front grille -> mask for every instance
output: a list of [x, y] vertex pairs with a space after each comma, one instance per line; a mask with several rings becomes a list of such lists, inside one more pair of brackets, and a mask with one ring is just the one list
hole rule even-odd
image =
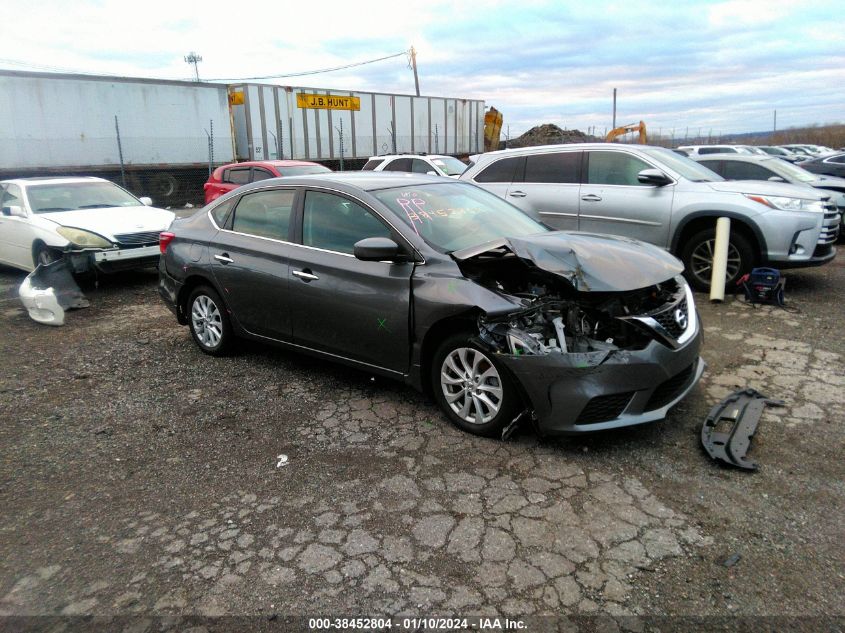
[[625, 409], [633, 396], [633, 392], [627, 392], [625, 393], [615, 394], [600, 396], [591, 399], [582, 411], [575, 424], [592, 424], [609, 421], [618, 418]]
[[673, 338], [678, 339], [684, 333], [685, 329], [677, 321], [675, 317], [676, 311], [680, 309], [684, 317], [684, 324], [689, 323], [688, 305], [685, 297], [680, 303], [670, 306], [666, 311], [651, 315]]
[[647, 403], [644, 410], [649, 411], [660, 408], [664, 406], [676, 398], [681, 391], [686, 387], [694, 371], [695, 365], [694, 363], [674, 376], [665, 381], [658, 386], [652, 394]]
[[160, 231], [153, 231], [149, 232], [144, 232], [124, 234], [116, 234], [115, 238], [118, 243], [123, 246], [142, 246], [158, 244]]
[[840, 226], [840, 216], [838, 212], [834, 210], [825, 212], [822, 229], [818, 239], [818, 244], [821, 245], [832, 244], [837, 240]]

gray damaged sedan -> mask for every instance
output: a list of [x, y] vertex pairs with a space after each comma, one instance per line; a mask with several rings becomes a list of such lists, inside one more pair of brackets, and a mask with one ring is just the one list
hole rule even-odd
[[496, 196], [470, 184], [428, 176], [358, 172], [266, 180], [240, 188], [188, 218], [176, 220], [161, 237], [160, 294], [203, 352], [223, 356], [239, 336], [303, 352], [403, 381], [430, 394], [455, 425], [476, 435], [500, 435], [518, 419], [530, 419], [539, 433], [546, 435], [590, 432], [659, 420], [694, 387], [703, 372], [698, 315], [679, 260], [657, 247], [626, 238], [550, 230]]

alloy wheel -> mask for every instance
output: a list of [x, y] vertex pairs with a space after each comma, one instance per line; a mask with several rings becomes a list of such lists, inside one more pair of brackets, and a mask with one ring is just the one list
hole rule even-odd
[[441, 388], [448, 406], [463, 420], [471, 424], [486, 424], [496, 417], [503, 404], [503, 389], [500, 375], [490, 359], [477, 349], [461, 347], [450, 352], [443, 361], [440, 373]]
[[204, 347], [211, 348], [217, 347], [223, 335], [223, 328], [222, 317], [219, 309], [212, 299], [206, 295], [200, 294], [194, 300], [191, 310], [191, 318], [192, 326], [197, 338]]
[[[715, 247], [715, 238], [701, 241], [693, 250], [690, 259], [692, 273], [698, 280], [706, 285], [710, 284], [712, 274], [713, 258]], [[729, 243], [728, 250], [726, 277], [726, 282], [734, 278], [738, 275], [742, 261], [740, 253], [733, 243]]]

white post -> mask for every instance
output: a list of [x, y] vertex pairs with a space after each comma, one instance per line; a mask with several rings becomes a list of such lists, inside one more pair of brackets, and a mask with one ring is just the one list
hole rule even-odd
[[710, 298], [710, 302], [722, 302], [724, 299], [728, 249], [730, 232], [730, 218], [724, 217], [717, 218], [716, 229], [715, 244], [714, 248], [712, 266]]

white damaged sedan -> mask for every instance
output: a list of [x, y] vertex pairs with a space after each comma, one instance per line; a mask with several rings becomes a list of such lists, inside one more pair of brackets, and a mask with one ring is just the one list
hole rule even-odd
[[152, 207], [150, 198], [137, 198], [112, 182], [96, 177], [42, 177], [0, 181], [0, 263], [31, 272], [38, 265], [64, 260], [72, 272], [83, 272], [95, 269], [104, 272], [157, 265], [159, 254], [159, 233], [167, 229], [175, 217], [172, 212]]

